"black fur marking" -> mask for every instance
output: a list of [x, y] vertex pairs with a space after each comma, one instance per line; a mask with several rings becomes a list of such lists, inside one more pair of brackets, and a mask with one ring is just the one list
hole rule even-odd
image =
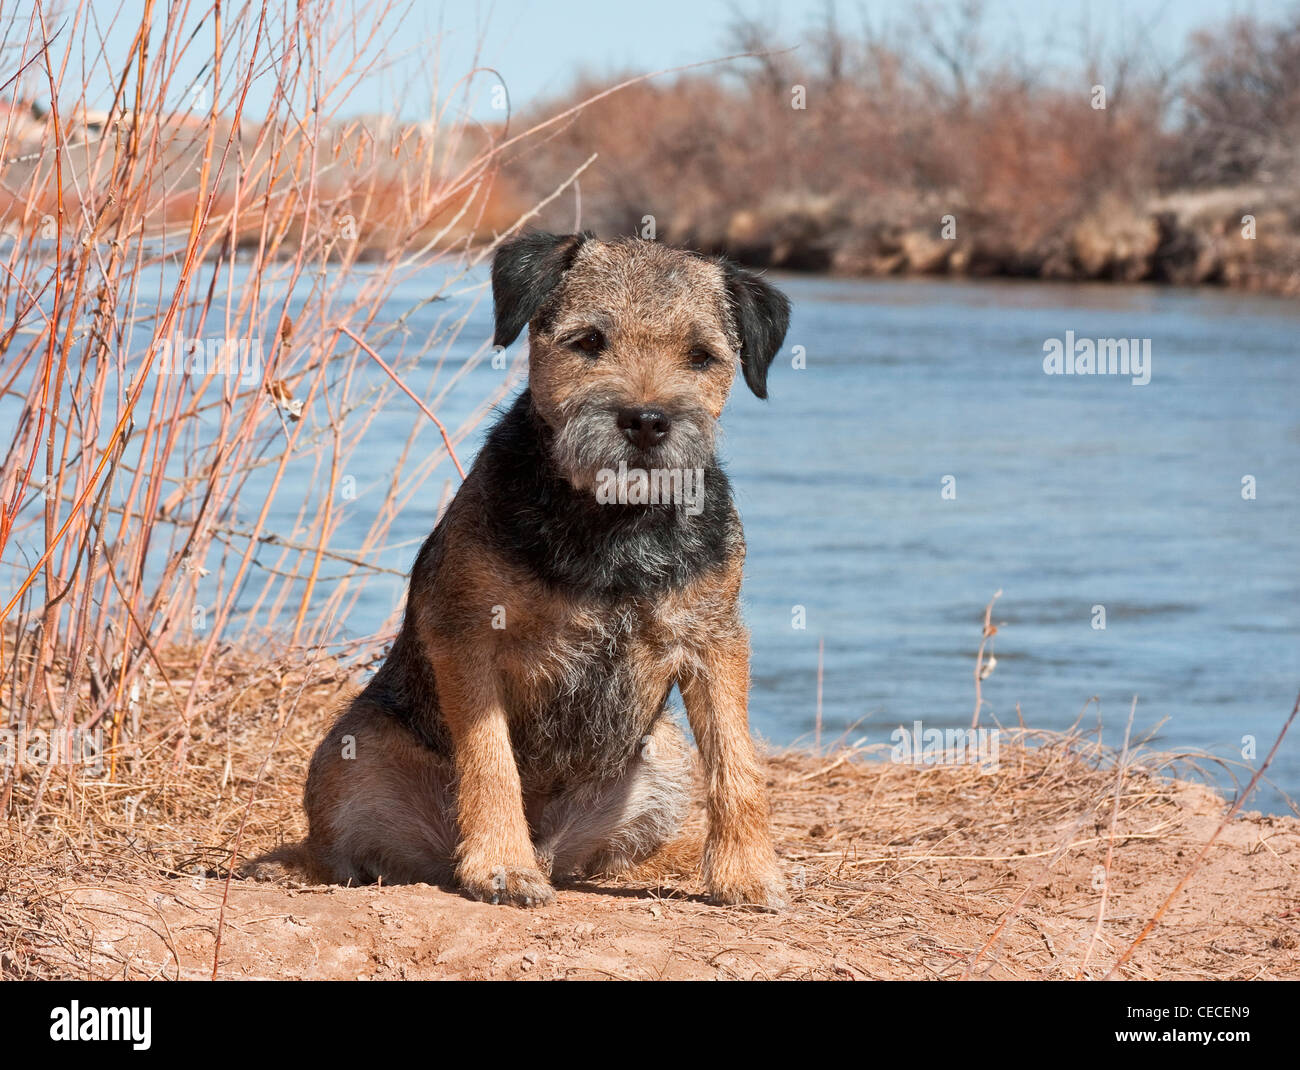
[[[480, 483], [486, 510], [482, 536], [501, 555], [549, 583], [606, 604], [609, 619], [625, 621], [585, 660], [581, 674], [536, 710], [512, 710], [511, 735], [525, 789], [553, 791], [565, 784], [616, 776], [634, 756], [664, 710], [674, 681], [666, 680], [662, 697], [640, 695], [624, 648], [637, 637], [638, 606], [723, 564], [743, 547], [743, 533], [732, 503], [729, 482], [715, 460], [705, 470], [701, 513], [691, 517], [681, 507], [601, 505], [590, 492], [579, 492], [556, 472], [547, 452], [551, 432], [535, 411], [527, 389], [492, 429], [470, 475]], [[409, 605], [405, 622], [385, 662], [362, 694], [374, 707], [394, 717], [435, 753], [450, 757], [454, 751], [439, 709], [435, 675], [422, 652]], [[439, 569], [449, 511], [422, 546], [412, 570], [412, 586], [425, 584]]]
[[588, 665], [577, 690], [557, 692], [542, 709], [510, 719], [511, 742], [525, 790], [553, 792], [567, 785], [616, 778], [636, 755], [666, 707], [671, 690], [671, 680], [657, 705], [639, 693], [623, 651], [624, 638], [611, 650], [602, 650], [597, 660]]
[[375, 709], [392, 717], [414, 734], [418, 740], [435, 753], [449, 758], [454, 754], [450, 734], [441, 716], [435, 674], [420, 648], [408, 612], [407, 618], [383, 664], [359, 697], [370, 702]]
[[553, 292], [572, 263], [587, 234], [561, 235], [539, 232], [520, 237], [500, 247], [494, 257], [491, 274], [495, 319], [494, 346], [508, 346], [516, 339]]
[[681, 506], [600, 504], [592, 493], [577, 490], [555, 470], [547, 452], [551, 431], [533, 409], [530, 391], [525, 390], [490, 434], [474, 466], [483, 470], [489, 519], [484, 535], [498, 552], [549, 583], [591, 597], [614, 599], [631, 596], [650, 596], [685, 586], [690, 580], [723, 564], [737, 550], [742, 534], [732, 503], [729, 481], [714, 459], [705, 468], [700, 513], [691, 517]]
[[768, 370], [784, 340], [789, 325], [790, 305], [788, 299], [759, 276], [724, 259], [720, 259], [736, 325], [741, 341], [741, 361], [745, 380], [755, 395], [762, 399], [767, 397], [766, 383]]

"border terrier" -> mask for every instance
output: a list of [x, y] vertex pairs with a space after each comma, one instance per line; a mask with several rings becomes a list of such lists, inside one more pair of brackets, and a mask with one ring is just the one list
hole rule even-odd
[[767, 371], [786, 334], [790, 303], [762, 278], [726, 261], [641, 240], [535, 233], [512, 240], [497, 251], [491, 270], [496, 346], [506, 347], [529, 328], [529, 385], [493, 427], [469, 474], [414, 561], [403, 625], [382, 667], [334, 724], [312, 759], [305, 794], [313, 866], [333, 882], [454, 883], [479, 900], [527, 906], [550, 902], [555, 880], [624, 872], [676, 837], [689, 804], [693, 762], [681, 730], [667, 710], [671, 688], [678, 685], [703, 765], [708, 798], [702, 877], [715, 902], [779, 908], [785, 891], [771, 841], [768, 800], [748, 729], [749, 644], [738, 606], [745, 543], [728, 481], [715, 457], [715, 428], [737, 370], [756, 395], [765, 399]]

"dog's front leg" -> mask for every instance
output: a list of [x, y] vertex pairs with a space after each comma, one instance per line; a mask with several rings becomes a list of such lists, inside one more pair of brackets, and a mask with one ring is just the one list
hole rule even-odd
[[463, 660], [444, 656], [434, 660], [441, 709], [452, 738], [458, 777], [457, 802], [460, 837], [456, 874], [462, 887], [479, 900], [523, 906], [541, 905], [554, 899], [553, 887], [539, 869], [525, 817], [519, 773], [510, 740], [506, 713], [491, 671], [476, 671]]
[[743, 628], [737, 621], [736, 633], [705, 649], [697, 666], [679, 681], [690, 722], [701, 753], [707, 782], [708, 829], [704, 857], [704, 879], [710, 895], [720, 903], [757, 905], [776, 910], [784, 905], [784, 886], [772, 844], [767, 793], [748, 729], [749, 647]]

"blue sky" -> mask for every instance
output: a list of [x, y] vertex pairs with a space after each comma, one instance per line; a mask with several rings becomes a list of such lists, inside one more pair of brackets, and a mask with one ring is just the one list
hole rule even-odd
[[[353, 94], [347, 112], [392, 113], [415, 119], [428, 114], [435, 59], [445, 88], [472, 67], [477, 47], [481, 63], [498, 69], [507, 84], [514, 110], [569, 88], [578, 75], [647, 71], [716, 58], [728, 52], [727, 28], [737, 11], [771, 26], [773, 40], [791, 43], [825, 16], [826, 0], [657, 0], [639, 5], [606, 0], [497, 0], [490, 2], [415, 0], [396, 38], [398, 57], [389, 72], [365, 83]], [[1158, 54], [1175, 55], [1190, 32], [1237, 14], [1273, 18], [1294, 7], [1295, 0], [985, 0], [987, 34], [996, 52], [1023, 52], [1050, 65], [1068, 65], [1084, 32], [1104, 41], [1131, 40], [1140, 33]], [[124, 57], [143, 5], [137, 0], [90, 0], [90, 7], [102, 27], [113, 23], [106, 36], [111, 55]], [[836, 5], [841, 22], [852, 28], [865, 16], [877, 29], [906, 21], [915, 7], [914, 0], [840, 0]], [[480, 117], [491, 116], [491, 78], [476, 80], [472, 111]], [[183, 73], [196, 76], [206, 54], [200, 46]], [[15, 11], [23, 21], [33, 0], [24, 0]], [[341, 18], [353, 5], [344, 0], [335, 6]], [[932, 6], [949, 7], [957, 0], [927, 0]]]
[[[565, 89], [580, 71], [599, 73], [657, 69], [715, 58], [728, 52], [727, 28], [737, 10], [774, 27], [774, 37], [792, 42], [824, 17], [825, 0], [735, 0], [655, 0], [648, 4], [569, 0], [542, 4], [525, 0], [499, 0], [476, 8], [470, 4], [449, 5], [443, 18], [449, 48], [468, 65], [477, 28], [483, 26], [484, 60], [503, 72], [516, 104]], [[1048, 55], [1068, 53], [1080, 38], [1082, 29], [1114, 42], [1150, 25], [1152, 44], [1161, 49], [1181, 47], [1190, 32], [1237, 14], [1276, 17], [1295, 6], [1282, 0], [986, 0], [985, 9], [990, 39], [1001, 50], [1028, 48]], [[841, 1], [835, 5], [843, 25], [857, 26], [864, 11], [874, 27], [907, 20], [916, 6], [913, 0]]]

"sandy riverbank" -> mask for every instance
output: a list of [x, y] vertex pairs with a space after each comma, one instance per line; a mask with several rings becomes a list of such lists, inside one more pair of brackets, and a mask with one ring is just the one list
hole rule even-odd
[[[0, 842], [0, 972], [5, 977], [203, 977], [212, 975], [216, 932], [222, 929], [216, 976], [223, 978], [898, 978], [1100, 978], [1110, 970], [1189, 868], [1226, 811], [1225, 800], [1203, 785], [1165, 777], [1159, 757], [1139, 754], [1129, 765], [1113, 830], [1114, 760], [1082, 737], [1008, 733], [996, 773], [965, 765], [914, 768], [859, 754], [772, 753], [767, 757], [778, 851], [793, 894], [790, 909], [775, 915], [705, 903], [689, 862], [701, 815], [671, 859], [638, 877], [561, 889], [554, 905], [533, 912], [485, 905], [433, 886], [344, 888], [239, 879], [231, 880], [223, 922], [224, 875], [243, 815], [242, 860], [302, 834], [299, 794], [304, 763], [327, 709], [289, 717], [252, 804], [247, 804], [264, 749], [280, 719], [271, 688], [232, 704], [236, 724], [206, 727], [183, 780], [131, 788], [129, 767], [99, 790], [98, 820], [23, 835], [13, 820]], [[1228, 825], [1186, 887], [1118, 975], [1133, 978], [1300, 978], [1300, 819], [1246, 813]], [[130, 825], [110, 820], [123, 798], [133, 806]]]

